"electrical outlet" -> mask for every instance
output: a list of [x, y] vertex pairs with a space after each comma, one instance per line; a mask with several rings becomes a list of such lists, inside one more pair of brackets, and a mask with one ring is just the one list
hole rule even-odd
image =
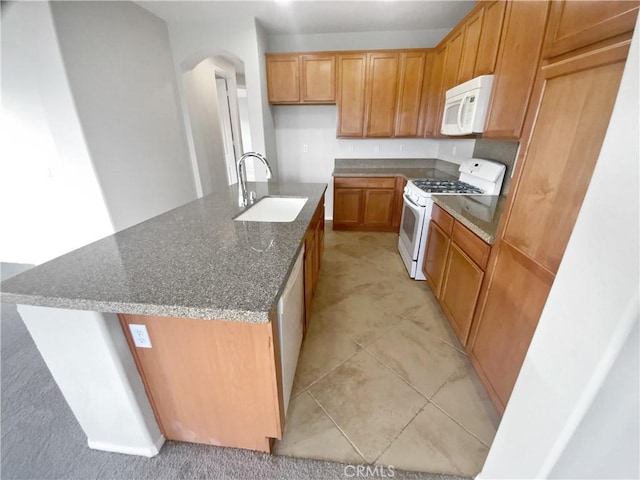
[[379, 144], [375, 144], [375, 153], [379, 153], [380, 151], [380, 146]]
[[129, 328], [135, 345], [136, 347], [145, 348], [153, 348], [148, 333], [146, 326], [141, 324], [129, 324]]
[[303, 146], [303, 152], [306, 153], [307, 153], [309, 149], [308, 150], [308, 146], [309, 145], [305, 144]]
[[452, 153], [455, 157], [457, 151], [457, 147], [455, 146], [454, 145], [452, 149]]
[[404, 152], [406, 148], [405, 144], [401, 144], [400, 147], [400, 152]]
[[354, 151], [354, 147], [353, 145], [349, 145], [349, 153], [353, 153]]

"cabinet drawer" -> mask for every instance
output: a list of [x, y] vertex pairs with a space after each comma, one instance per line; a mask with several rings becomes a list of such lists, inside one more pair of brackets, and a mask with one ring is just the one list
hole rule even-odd
[[434, 203], [432, 211], [432, 219], [446, 234], [450, 236], [455, 222], [454, 218], [449, 214], [437, 205]]
[[336, 188], [395, 188], [395, 177], [334, 177], [334, 184]]
[[481, 269], [485, 269], [491, 249], [491, 247], [471, 231], [458, 222], [455, 222], [452, 233], [452, 239]]

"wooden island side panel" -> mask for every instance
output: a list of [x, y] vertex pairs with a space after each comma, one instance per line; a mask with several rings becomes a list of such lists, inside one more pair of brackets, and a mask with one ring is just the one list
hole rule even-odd
[[[162, 432], [170, 440], [250, 449], [270, 452], [271, 438], [281, 438], [284, 418], [280, 372], [278, 337], [274, 322], [260, 324], [236, 321], [205, 320], [125, 314], [119, 314], [120, 321]], [[128, 324], [146, 325], [153, 348], [139, 348], [134, 346]]]

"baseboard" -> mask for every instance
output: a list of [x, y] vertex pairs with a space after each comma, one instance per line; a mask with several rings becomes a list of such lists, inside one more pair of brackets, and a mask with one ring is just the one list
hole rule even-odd
[[88, 445], [91, 449], [115, 453], [118, 453], [148, 457], [153, 457], [159, 453], [165, 441], [164, 436], [160, 435], [160, 437], [156, 440], [152, 446], [146, 447], [131, 447], [103, 442], [99, 442], [88, 440]]

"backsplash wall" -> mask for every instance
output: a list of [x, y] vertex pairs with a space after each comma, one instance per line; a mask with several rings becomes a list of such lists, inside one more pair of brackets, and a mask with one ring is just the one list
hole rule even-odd
[[519, 142], [512, 142], [488, 140], [477, 138], [473, 152], [473, 158], [480, 158], [497, 161], [505, 165], [506, 169], [503, 185], [501, 192], [501, 196], [507, 196], [511, 182], [516, 159], [519, 147]]

